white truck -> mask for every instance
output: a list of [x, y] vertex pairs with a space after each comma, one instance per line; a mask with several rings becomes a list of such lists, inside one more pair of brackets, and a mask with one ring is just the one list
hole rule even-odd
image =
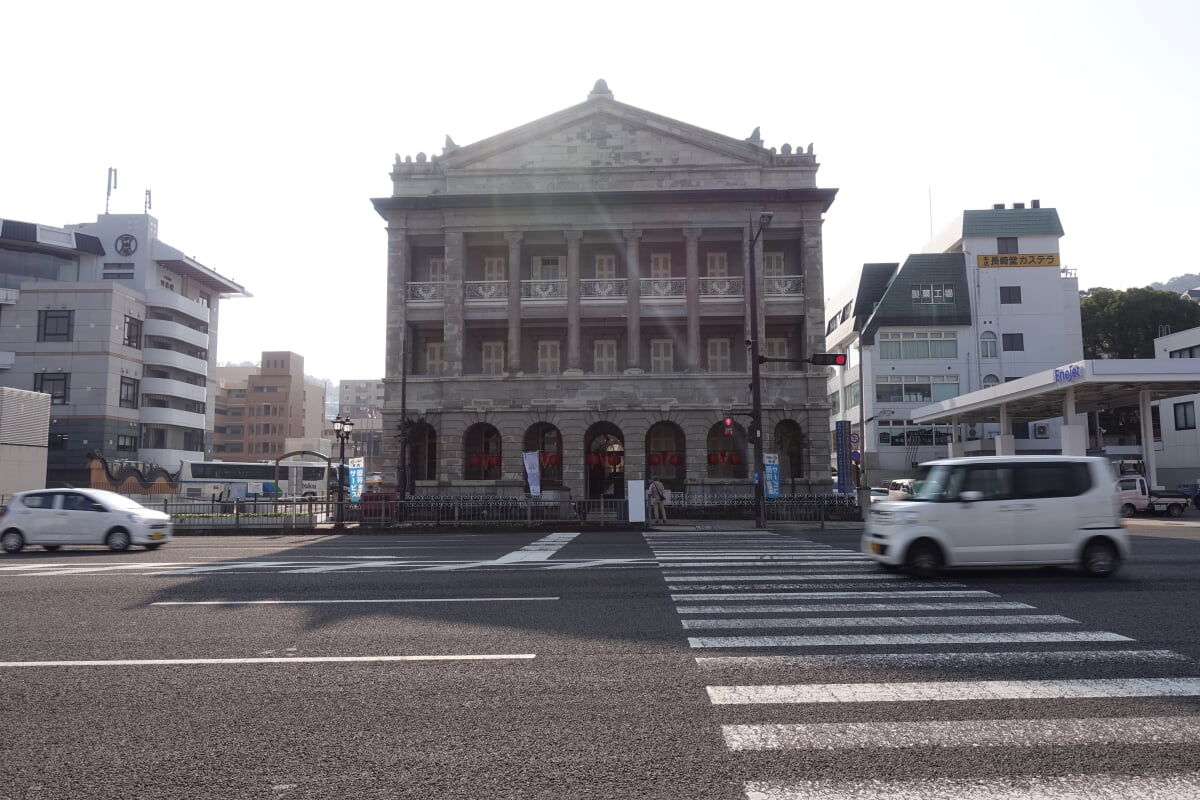
[[1152, 511], [1158, 513], [1165, 513], [1172, 517], [1180, 517], [1191, 502], [1191, 498], [1182, 492], [1150, 488], [1145, 478], [1140, 476], [1122, 476], [1117, 483], [1117, 488], [1120, 499], [1120, 510], [1123, 517], [1131, 517], [1138, 512]]

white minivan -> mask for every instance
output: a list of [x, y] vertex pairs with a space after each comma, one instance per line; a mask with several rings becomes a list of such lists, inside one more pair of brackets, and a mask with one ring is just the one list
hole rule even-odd
[[930, 578], [946, 567], [1064, 565], [1079, 564], [1090, 575], [1107, 576], [1115, 573], [1129, 553], [1128, 539], [1120, 521], [1118, 500], [1111, 464], [1104, 458], [1061, 456], [992, 456], [937, 460], [922, 465], [927, 471], [911, 500], [877, 502], [870, 507], [862, 540], [862, 551], [886, 568], [903, 568], [917, 577]]

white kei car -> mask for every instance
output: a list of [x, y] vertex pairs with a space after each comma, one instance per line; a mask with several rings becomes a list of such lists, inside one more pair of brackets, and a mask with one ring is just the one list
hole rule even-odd
[[125, 496], [104, 490], [67, 488], [30, 491], [15, 494], [7, 506], [0, 508], [0, 545], [6, 553], [17, 553], [27, 545], [39, 545], [54, 552], [64, 545], [103, 545], [114, 551], [125, 551], [132, 545], [140, 545], [151, 551], [172, 539], [172, 523], [168, 514], [145, 507]]

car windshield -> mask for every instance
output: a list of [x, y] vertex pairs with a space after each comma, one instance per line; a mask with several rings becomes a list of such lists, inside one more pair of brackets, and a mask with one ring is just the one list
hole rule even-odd
[[93, 493], [96, 499], [115, 509], [128, 510], [140, 510], [146, 508], [133, 500], [117, 493], [101, 490], [97, 490]]

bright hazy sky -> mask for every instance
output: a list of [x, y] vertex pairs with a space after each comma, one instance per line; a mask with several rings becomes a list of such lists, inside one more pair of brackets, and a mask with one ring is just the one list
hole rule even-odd
[[91, 220], [103, 212], [108, 167], [120, 170], [111, 212], [140, 213], [149, 187], [161, 239], [244, 286], [254, 297], [222, 302], [218, 359], [257, 361], [262, 350], [291, 350], [304, 355], [308, 374], [333, 380], [383, 377], [387, 237], [369, 198], [390, 195], [389, 173], [395, 154], [440, 153], [447, 133], [463, 146], [582, 102], [598, 78], [605, 78], [616, 100], [741, 139], [759, 125], [767, 147], [816, 145], [819, 185], [839, 189], [825, 226], [826, 293], [835, 293], [868, 261], [902, 261], [960, 211], [1035, 199], [1060, 211], [1063, 263], [1077, 270], [1081, 287], [1129, 288], [1199, 270], [1182, 240], [1200, 217], [1200, 63], [1200, 4], [1193, 0], [942, 2], [680, 2], [380, 2], [45, 2], [10, 3], [4, 11], [0, 71], [6, 79], [0, 217], [57, 226]]

